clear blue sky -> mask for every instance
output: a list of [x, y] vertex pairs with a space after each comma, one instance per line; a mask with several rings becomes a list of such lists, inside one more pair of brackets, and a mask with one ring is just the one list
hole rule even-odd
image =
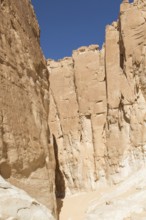
[[105, 33], [105, 26], [118, 18], [120, 4], [122, 0], [31, 0], [34, 7], [40, 27], [41, 31], [41, 46], [43, 51], [46, 58], [58, 59], [62, 58], [66, 56], [71, 56], [72, 50], [76, 49], [81, 46], [86, 46], [92, 44], [99, 44], [101, 48], [104, 41]]

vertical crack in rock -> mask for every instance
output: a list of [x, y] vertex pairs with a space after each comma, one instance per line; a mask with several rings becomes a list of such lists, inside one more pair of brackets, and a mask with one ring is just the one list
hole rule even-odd
[[57, 105], [57, 101], [56, 103], [55, 97], [51, 88], [50, 87], [50, 92], [53, 99], [54, 105], [55, 103], [55, 108], [57, 112], [56, 111], [58, 119], [61, 130], [62, 135], [61, 136], [63, 135], [63, 131], [61, 121], [61, 119], [58, 106]]
[[[75, 74], [75, 61], [72, 57], [73, 65], [73, 80], [76, 97], [76, 100], [78, 104], [78, 109], [79, 107], [79, 97], [77, 88], [77, 84]], [[78, 112], [79, 114], [79, 109]]]
[[53, 142], [55, 157], [56, 162], [55, 175], [55, 192], [57, 200], [57, 206], [58, 218], [61, 211], [61, 209], [63, 205], [63, 201], [62, 201], [65, 196], [65, 187], [66, 189], [65, 184], [64, 177], [61, 170], [60, 169], [60, 162], [58, 156], [58, 148], [55, 136], [53, 134]]

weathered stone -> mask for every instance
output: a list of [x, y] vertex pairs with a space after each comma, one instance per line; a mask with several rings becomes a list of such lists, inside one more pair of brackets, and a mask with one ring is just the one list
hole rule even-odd
[[54, 220], [53, 216], [51, 215], [51, 211], [49, 211], [46, 207], [42, 205], [34, 199], [27, 195], [24, 191], [17, 188], [8, 183], [1, 177], [0, 178], [0, 219], [15, 220], [29, 220], [27, 219], [36, 220]]
[[[116, 185], [145, 165], [146, 155], [146, 60], [146, 4], [144, 0], [135, 0], [132, 4], [127, 0], [123, 0], [120, 9], [119, 20], [106, 27], [105, 46], [100, 50], [98, 45], [85, 46], [73, 51], [72, 57], [67, 57], [59, 61], [50, 60], [46, 61], [42, 54], [39, 43], [39, 29], [30, 0], [0, 0], [0, 107], [0, 175], [16, 186], [23, 189], [44, 204], [48, 206], [52, 213], [56, 216], [56, 203], [55, 194], [60, 200], [68, 194], [84, 191], [96, 190], [101, 186], [111, 183]], [[20, 219], [29, 219], [28, 215], [32, 215], [32, 219], [50, 218], [36, 206], [22, 210], [20, 206], [28, 207], [21, 203], [21, 194], [14, 209], [15, 215], [9, 215], [13, 198], [9, 199], [10, 205], [5, 214], [1, 211], [8, 201], [0, 207], [0, 214], [8, 216], [3, 218], [17, 218], [20, 213]], [[97, 210], [91, 208], [88, 215], [89, 219], [108, 219], [110, 217], [103, 210], [108, 210], [112, 220], [115, 203], [112, 199], [113, 194], [104, 201], [104, 205], [100, 204], [102, 216], [97, 204]], [[124, 218], [134, 218], [133, 207], [132, 212], [117, 216], [117, 220]], [[139, 213], [145, 214], [144, 206], [139, 205], [137, 209], [139, 219]], [[138, 185], [137, 190], [142, 189]], [[125, 204], [129, 204], [129, 198]], [[4, 201], [0, 198], [0, 203]], [[3, 186], [1, 190], [3, 195]]]
[[56, 209], [55, 204], [55, 198], [54, 194], [55, 188], [54, 181], [55, 183], [55, 168], [54, 149], [49, 143], [49, 136], [50, 136], [48, 124], [49, 100], [49, 89], [48, 72], [45, 59], [40, 48], [39, 39], [40, 30], [39, 29], [34, 12], [29, 0], [4, 0], [0, 2], [0, 174], [19, 187], [24, 189], [35, 197], [41, 202], [48, 206], [52, 211]]
[[73, 52], [73, 58], [67, 58], [57, 62], [49, 60], [48, 63], [48, 68], [50, 72], [50, 108], [49, 123], [51, 131], [56, 140], [58, 147], [58, 154], [60, 166], [65, 182], [65, 193], [95, 189], [98, 184], [97, 179], [98, 181], [100, 175], [104, 175], [104, 171], [105, 162], [103, 158], [105, 153], [105, 138], [106, 110], [106, 91], [105, 76], [104, 53], [104, 48], [100, 52], [97, 45], [92, 45], [88, 47], [82, 47]]
[[48, 60], [48, 68], [50, 72], [50, 80], [51, 96], [49, 122], [51, 131], [55, 137], [58, 147], [60, 167], [65, 180], [66, 191], [67, 193], [69, 188], [72, 192], [92, 189], [97, 189], [100, 182], [104, 183], [109, 181], [117, 184], [134, 171], [144, 165], [145, 161], [145, 157], [144, 148], [146, 140], [145, 130], [146, 104], [146, 89], [145, 73], [146, 65], [145, 52], [146, 38], [145, 5], [143, 1], [136, 1], [131, 4], [127, 1], [123, 1], [120, 8], [120, 15], [119, 20], [106, 27], [106, 36], [105, 45], [101, 51], [97, 45], [92, 45], [88, 47], [82, 47], [73, 52], [73, 56], [56, 62]]

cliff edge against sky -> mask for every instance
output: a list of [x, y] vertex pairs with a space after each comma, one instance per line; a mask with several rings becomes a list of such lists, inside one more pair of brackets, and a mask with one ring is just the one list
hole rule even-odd
[[[101, 51], [97, 45], [84, 46], [74, 51], [72, 57], [68, 57], [58, 61], [50, 60], [46, 61], [40, 47], [40, 33], [34, 11], [29, 0], [0, 0], [0, 7], [0, 107], [0, 175], [12, 184], [24, 190], [40, 202], [34, 211], [34, 201], [29, 198], [25, 205], [30, 211], [35, 220], [35, 213], [40, 212], [49, 219], [57, 218], [63, 204], [61, 200], [66, 197], [75, 193], [97, 191], [102, 187], [114, 189], [104, 196], [107, 200], [101, 199], [90, 205], [85, 219], [123, 220], [127, 218], [136, 219], [135, 210], [139, 213], [138, 220], [146, 216], [144, 210], [145, 202], [141, 194], [137, 194], [137, 209], [123, 209], [122, 214], [112, 215], [119, 212], [121, 206], [114, 206], [114, 202], [110, 202], [116, 192], [125, 193], [122, 189], [131, 190], [124, 183], [128, 177], [127, 184], [135, 182], [139, 188], [139, 181], [143, 182], [141, 193], [145, 194], [146, 184], [139, 170], [145, 170], [146, 150], [146, 33], [146, 3], [142, 0], [135, 0], [132, 4], [125, 0], [121, 3], [119, 19], [106, 27], [105, 42]], [[6, 207], [4, 214], [0, 209], [0, 215], [19, 219], [17, 208], [22, 209], [16, 206], [16, 212], [9, 214]], [[2, 180], [3, 186], [1, 192], [6, 188], [9, 194], [12, 187]], [[25, 219], [29, 214], [24, 211], [20, 219]], [[132, 208], [132, 199], [127, 199]], [[40, 203], [44, 204], [48, 209], [44, 208]], [[20, 193], [20, 199], [25, 195]], [[13, 196], [9, 202], [14, 202]], [[18, 189], [14, 188], [15, 194]]]

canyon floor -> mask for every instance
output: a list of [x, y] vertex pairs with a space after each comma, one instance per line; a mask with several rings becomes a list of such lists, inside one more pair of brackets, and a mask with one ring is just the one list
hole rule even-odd
[[116, 185], [107, 189], [103, 189], [95, 192], [84, 193], [68, 197], [64, 199], [63, 204], [60, 215], [60, 220], [100, 220], [146, 220], [146, 177], [145, 179], [146, 173], [146, 169], [144, 168], [139, 170], [128, 178], [123, 182], [118, 185]]
[[61, 210], [60, 216], [60, 220], [84, 220], [85, 218], [85, 213], [88, 208], [89, 205], [92, 200], [96, 199], [101, 196], [101, 192], [90, 192], [88, 193], [84, 193], [68, 197], [63, 200], [63, 206]]

